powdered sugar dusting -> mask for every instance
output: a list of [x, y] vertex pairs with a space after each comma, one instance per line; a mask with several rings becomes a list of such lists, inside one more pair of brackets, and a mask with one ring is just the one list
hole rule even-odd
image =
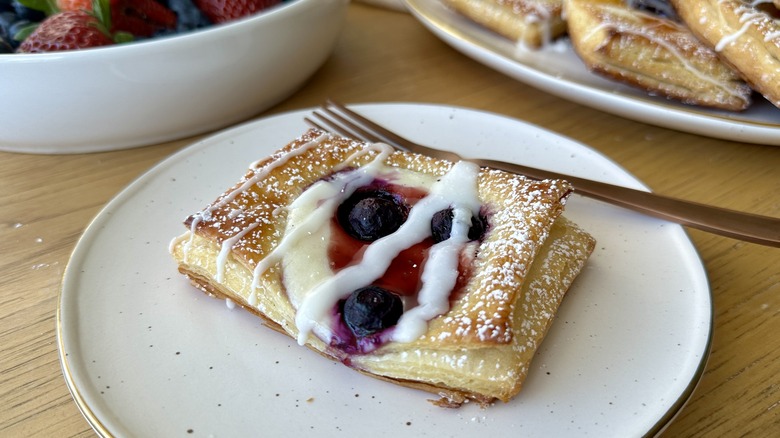
[[[496, 170], [480, 169], [476, 176], [479, 211], [489, 219], [483, 240], [468, 243], [461, 254], [468, 266], [465, 286], [450, 297], [452, 308], [429, 321], [426, 334], [409, 342], [390, 342], [367, 354], [349, 354], [349, 365], [377, 374], [407, 380], [432, 381], [440, 372], [452, 379], [461, 376], [472, 381], [475, 400], [508, 399], [518, 391], [534, 351], [541, 341], [571, 278], [555, 278], [554, 271], [567, 272], [572, 279], [580, 269], [568, 270], [552, 265], [565, 262], [570, 254], [583, 264], [591, 248], [575, 240], [561, 238], [559, 218], [572, 187], [564, 181], [535, 181]], [[202, 238], [218, 244], [217, 269], [207, 268], [211, 274], [228, 282], [237, 276], [237, 271], [256, 271], [256, 284], [251, 285], [243, 274], [237, 280], [235, 298], [277, 323], [294, 338], [299, 334], [294, 321], [301, 302], [293, 296], [285, 277], [292, 274], [285, 259], [278, 263], [273, 251], [283, 251], [282, 241], [292, 232], [289, 227], [301, 223], [291, 220], [299, 211], [316, 210], [320, 204], [290, 208], [319, 182], [349, 175], [375, 161], [383, 163], [382, 174], [395, 167], [400, 171], [424, 174], [420, 181], [436, 181], [455, 169], [455, 164], [401, 151], [385, 155], [382, 148], [311, 130], [269, 158], [254, 163], [242, 180], [205, 209], [187, 219], [190, 230], [198, 235], [199, 250], [204, 252]], [[449, 400], [448, 407], [463, 402], [463, 392], [445, 392], [441, 395]], [[171, 246], [186, 252], [186, 242], [177, 237]], [[327, 342], [323, 344], [315, 339], [310, 344], [328, 354]], [[309, 241], [328, 241], [327, 235], [314, 233]], [[407, 365], [421, 362], [426, 364], [424, 369]], [[472, 354], [467, 346], [476, 346], [480, 353]], [[553, 275], [538, 275], [548, 269]], [[303, 258], [304, 265], [315, 260]]]
[[753, 89], [760, 93], [776, 106], [780, 106], [780, 89], [777, 85], [780, 79], [780, 11], [773, 0], [714, 0], [706, 2], [691, 2], [680, 0], [672, 1], [685, 22], [743, 76]]
[[[490, 233], [478, 250], [475, 263], [483, 268], [470, 280], [469, 291], [438, 323], [438, 330], [429, 331], [431, 337], [443, 341], [455, 342], [464, 338], [487, 342], [509, 343], [512, 339], [511, 320], [512, 305], [538, 249], [538, 242], [545, 241], [547, 230], [562, 210], [571, 187], [564, 181], [536, 181], [494, 170], [482, 169], [479, 176], [480, 196], [488, 201], [492, 216]], [[246, 260], [247, 265], [254, 269], [282, 241], [286, 216], [285, 207], [300, 195], [290, 187], [306, 187], [331, 172], [333, 162], [342, 162], [347, 158], [356, 160], [355, 165], [363, 165], [377, 155], [375, 151], [365, 152], [366, 144], [334, 137], [328, 134], [312, 130], [270, 158], [254, 164], [242, 181], [206, 209], [190, 218], [191, 227], [207, 235], [214, 235], [220, 243], [227, 242], [233, 253]], [[386, 159], [386, 165], [404, 167], [412, 171], [440, 176], [449, 171], [452, 165], [426, 156], [397, 152]], [[296, 166], [282, 166], [275, 163], [296, 160]]]
[[[676, 97], [690, 103], [718, 102], [745, 108], [750, 102], [749, 88], [733, 70], [721, 62], [716, 51], [701, 42], [687, 27], [673, 19], [634, 9], [630, 4], [618, 3], [614, 4], [600, 3], [592, 6], [584, 2], [576, 8], [582, 14], [592, 14], [599, 25], [590, 27], [587, 31], [574, 28], [572, 32], [575, 47], [584, 46], [591, 53], [604, 53], [603, 58], [612, 58], [608, 61], [594, 62], [593, 69], [606, 71], [612, 76], [620, 79], [627, 77], [650, 91]], [[693, 78], [682, 83], [683, 70], [691, 74]], [[672, 68], [654, 68], [654, 66], [667, 64]]]
[[538, 242], [543, 242], [552, 223], [561, 211], [570, 189], [567, 183], [562, 181], [533, 182], [519, 176], [491, 170], [483, 170], [484, 186], [489, 179], [492, 194], [488, 195], [494, 205], [490, 233], [479, 249], [476, 263], [480, 268], [467, 286], [469, 291], [440, 322], [438, 329], [431, 337], [441, 342], [458, 342], [464, 338], [479, 342], [510, 343], [513, 337], [511, 316], [513, 303], [527, 276], [529, 268], [539, 249]]

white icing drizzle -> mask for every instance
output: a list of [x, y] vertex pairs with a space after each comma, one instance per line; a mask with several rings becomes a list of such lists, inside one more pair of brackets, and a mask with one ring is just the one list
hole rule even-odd
[[[743, 25], [735, 32], [724, 36], [715, 46], [715, 50], [719, 52], [729, 45], [737, 40], [749, 30], [751, 26], [760, 26], [765, 23], [773, 22], [777, 25], [777, 20], [773, 20], [769, 15], [756, 9], [756, 6], [763, 4], [772, 4], [773, 0], [752, 0], [747, 5], [739, 6], [734, 10], [739, 16], [739, 21]], [[764, 38], [764, 42], [768, 42], [780, 38], [780, 29], [773, 32], [766, 32]], [[723, 4], [725, 0], [718, 0], [719, 5]]]
[[[367, 246], [360, 262], [339, 271], [299, 298], [289, 297], [297, 309], [296, 322], [299, 332], [298, 342], [303, 344], [313, 332], [327, 341], [332, 335], [332, 311], [336, 303], [354, 290], [369, 284], [383, 275], [395, 257], [401, 252], [430, 236], [430, 221], [435, 212], [452, 207], [454, 216], [450, 239], [431, 246], [421, 277], [422, 286], [417, 297], [417, 306], [406, 311], [391, 334], [391, 341], [410, 342], [422, 336], [427, 329], [427, 321], [449, 310], [449, 296], [457, 281], [459, 263], [463, 248], [468, 242], [468, 233], [473, 215], [479, 212], [480, 206], [476, 190], [479, 167], [471, 163], [459, 162], [429, 188], [429, 193], [410, 210], [407, 221], [394, 233]], [[370, 183], [379, 175], [391, 172], [384, 164], [394, 149], [378, 142], [356, 152], [335, 171], [341, 170], [360, 157], [373, 153], [374, 157], [367, 163], [352, 171], [334, 173], [330, 178], [318, 181], [301, 194], [290, 206], [276, 209], [274, 216], [304, 204], [317, 205], [312, 213], [287, 230], [278, 245], [257, 264], [253, 272], [252, 287], [248, 300], [250, 306], [257, 306], [257, 291], [263, 273], [278, 262], [299, 242], [327, 223], [333, 216], [337, 207], [357, 189]], [[250, 165], [254, 173], [234, 189], [203, 210], [193, 215], [191, 230], [193, 235], [200, 222], [210, 220], [215, 211], [226, 206], [251, 187], [263, 181], [270, 172], [323, 142], [330, 134], [322, 134], [316, 138], [257, 169], [260, 161]], [[216, 280], [224, 283], [229, 253], [237, 243], [260, 224], [254, 221], [222, 241], [216, 264]], [[226, 214], [231, 220], [245, 213], [237, 207]], [[192, 235], [183, 246], [185, 259], [193, 241]], [[171, 250], [186, 238], [180, 236], [171, 241]], [[226, 299], [226, 305], [232, 308], [236, 303]]]
[[223, 241], [216, 261], [217, 265], [216, 282], [222, 283], [224, 280], [225, 269], [227, 264], [227, 258], [235, 243], [248, 233], [257, 227], [258, 223], [256, 222], [251, 224], [232, 237]]
[[332, 136], [327, 133], [322, 133], [310, 141], [291, 151], [285, 153], [277, 159], [272, 161], [262, 168], [256, 169], [258, 162], [252, 164], [250, 168], [255, 169], [254, 174], [248, 178], [239, 186], [203, 210], [194, 214], [190, 227], [191, 236], [184, 248], [184, 253], [185, 261], [193, 240], [199, 223], [210, 219], [214, 211], [225, 206], [231, 202], [242, 193], [266, 178], [271, 171], [285, 164], [294, 157], [300, 155], [322, 143], [324, 140]]
[[420, 302], [419, 307], [408, 310], [396, 326], [393, 339], [401, 341], [411, 341], [425, 333], [427, 321], [447, 310], [449, 295], [456, 281], [460, 250], [468, 239], [467, 235], [472, 215], [479, 211], [480, 204], [476, 194], [476, 181], [479, 169], [472, 163], [458, 162], [446, 174], [430, 188], [429, 194], [413, 206], [406, 221], [397, 231], [374, 242], [367, 247], [360, 262], [341, 270], [314, 288], [305, 295], [297, 311], [296, 322], [299, 331], [298, 342], [303, 346], [313, 331], [320, 337], [330, 334], [332, 323], [332, 310], [338, 301], [357, 289], [368, 285], [383, 275], [395, 257], [402, 251], [430, 236], [430, 222], [433, 215], [440, 210], [453, 207], [456, 214], [450, 241], [441, 242], [424, 267], [422, 289], [418, 298]]
[[[169, 244], [169, 248], [168, 249], [169, 253], [173, 254], [175, 250], [175, 247], [180, 243], [185, 240], [186, 236], [187, 235], [181, 235], [173, 238]], [[186, 258], [186, 253], [185, 256]]]
[[[733, 96], [738, 96], [738, 93], [732, 91], [731, 88], [722, 82], [717, 81], [713, 76], [703, 73], [690, 62], [689, 57], [681, 53], [674, 45], [669, 43], [662, 37], [657, 35], [650, 29], [636, 28], [632, 26], [616, 22], [602, 23], [598, 26], [594, 27], [584, 38], [588, 39], [607, 28], [609, 30], [614, 29], [619, 33], [636, 35], [650, 40], [679, 60], [680, 63], [689, 71], [703, 81], [716, 85], [727, 91]], [[616, 7], [613, 14], [619, 14], [622, 10]]]
[[238, 209], [231, 210], [227, 216], [230, 219], [234, 219], [244, 213], [240, 208], [236, 208]]
[[732, 34], [728, 35], [724, 37], [719, 41], [715, 47], [715, 50], [719, 52], [723, 50], [727, 45], [735, 41], [747, 31], [753, 23], [752, 20], [760, 17], [760, 13], [756, 12], [750, 14], [744, 14], [740, 16], [740, 22], [743, 23], [742, 27], [736, 32]]
[[[523, 5], [534, 10], [528, 12], [524, 17], [524, 22], [529, 26], [537, 24], [541, 34], [541, 45], [546, 47], [552, 40], [552, 22], [554, 17], [550, 10], [544, 5], [532, 2], [527, 2]], [[519, 53], [530, 49], [526, 42], [527, 38], [525, 34], [528, 28], [524, 28], [524, 32], [516, 42], [516, 51]], [[519, 6], [514, 6], [516, 10]]]
[[298, 205], [322, 200], [322, 203], [316, 211], [294, 229], [287, 232], [279, 244], [256, 265], [253, 274], [252, 288], [253, 292], [259, 287], [261, 275], [272, 266], [279, 262], [285, 253], [302, 238], [309, 235], [332, 217], [338, 205], [358, 188], [370, 182], [378, 173], [381, 165], [394, 150], [386, 144], [377, 143], [345, 160], [345, 166], [353, 159], [372, 151], [377, 152], [372, 161], [352, 172], [334, 174], [331, 180], [320, 180], [305, 191], [289, 206], [289, 210], [295, 209]]
[[[427, 330], [427, 322], [449, 310], [449, 294], [455, 287], [459, 273], [458, 266], [462, 249], [469, 240], [468, 234], [473, 213], [479, 210], [479, 205], [473, 202], [477, 200], [476, 187], [476, 178], [477, 172], [471, 172], [463, 183], [464, 193], [469, 199], [461, 199], [453, 202], [453, 222], [450, 238], [434, 245], [431, 249], [421, 277], [422, 287], [418, 294], [418, 305], [403, 314], [392, 334], [391, 340], [401, 342], [411, 342], [423, 335]], [[467, 186], [471, 181], [475, 184]]]

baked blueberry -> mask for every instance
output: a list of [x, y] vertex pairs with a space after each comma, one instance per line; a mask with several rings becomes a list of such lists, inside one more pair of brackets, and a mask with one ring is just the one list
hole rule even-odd
[[368, 286], [352, 292], [343, 305], [343, 320], [347, 326], [357, 338], [362, 338], [378, 332], [396, 324], [403, 313], [403, 305], [399, 295], [377, 286]]
[[667, 18], [674, 19], [676, 18], [676, 14], [673, 8], [667, 0], [633, 0], [628, 4], [641, 11]]
[[[431, 221], [431, 229], [434, 242], [437, 243], [449, 239], [451, 233], [453, 216], [453, 209], [449, 209], [441, 210], [434, 214]], [[468, 233], [469, 240], [477, 240], [481, 239], [486, 229], [486, 219], [481, 215], [476, 215], [472, 217], [471, 226]]]
[[381, 190], [367, 190], [356, 192], [339, 206], [337, 214], [340, 225], [351, 236], [362, 241], [371, 242], [395, 232], [405, 221], [408, 215], [408, 207], [400, 202], [394, 194]]

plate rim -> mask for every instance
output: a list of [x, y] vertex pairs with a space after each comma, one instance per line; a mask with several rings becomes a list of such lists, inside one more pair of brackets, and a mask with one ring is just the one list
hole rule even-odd
[[[104, 423], [94, 407], [90, 405], [76, 381], [66, 351], [63, 315], [63, 308], [68, 286], [78, 281], [80, 264], [86, 253], [83, 247], [91, 245], [94, 238], [93, 234], [100, 225], [113, 217], [110, 213], [115, 206], [120, 206], [139, 189], [143, 188], [145, 180], [154, 174], [165, 171], [182, 159], [229, 138], [255, 130], [258, 126], [268, 123], [274, 119], [310, 112], [315, 107], [292, 110], [267, 116], [230, 127], [196, 141], [163, 158], [114, 194], [89, 222], [75, 244], [61, 277], [61, 283], [58, 293], [56, 315], [56, 340], [61, 370], [67, 386], [79, 410], [88, 423], [100, 436], [109, 437], [115, 436]], [[696, 266], [699, 273], [696, 279], [704, 283], [709, 303], [707, 333], [701, 357], [691, 379], [668, 409], [648, 431], [644, 436], [654, 436], [664, 430], [680, 412], [689, 400], [701, 380], [710, 357], [714, 328], [714, 310], [711, 285], [703, 261], [690, 238], [688, 231], [682, 226], [671, 224], [679, 229], [681, 236], [688, 245], [685, 250], [695, 257]], [[454, 105], [397, 101], [399, 102], [368, 102], [349, 104], [353, 109], [383, 107], [425, 107], [443, 110], [455, 110], [481, 114], [486, 116], [495, 117], [536, 129], [585, 148], [608, 162], [630, 179], [646, 188], [644, 183], [610, 158], [586, 144], [521, 119], [483, 110]]]
[[[659, 127], [716, 139], [770, 146], [780, 146], [780, 123], [772, 123], [759, 120], [736, 119], [702, 107], [686, 106], [673, 101], [654, 100], [649, 96], [631, 96], [616, 92], [610, 92], [566, 78], [557, 78], [498, 51], [471, 35], [470, 31], [453, 26], [444, 18], [427, 11], [429, 7], [447, 7], [439, 0], [404, 0], [410, 13], [435, 35], [460, 52], [490, 68], [540, 90], [572, 102], [617, 116]], [[567, 87], [576, 89], [577, 93], [563, 92]], [[484, 33], [491, 33], [485, 28]], [[691, 124], [691, 119], [697, 123]]]

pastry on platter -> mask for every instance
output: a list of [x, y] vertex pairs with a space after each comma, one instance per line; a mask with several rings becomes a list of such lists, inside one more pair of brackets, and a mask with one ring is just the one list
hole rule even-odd
[[[564, 0], [569, 37], [576, 52], [591, 71], [645, 90], [651, 94], [678, 100], [684, 103], [729, 110], [744, 110], [750, 105], [752, 91], [733, 68], [721, 60], [716, 52], [704, 44], [686, 27], [672, 16], [674, 10], [647, 7], [648, 2], [621, 0]], [[684, 3], [701, 3], [696, 0]], [[661, 7], [665, 2], [657, 2]]]
[[562, 0], [444, 0], [444, 3], [471, 20], [527, 48], [538, 48], [565, 33], [566, 26], [562, 16]]
[[756, 90], [776, 106], [780, 106], [780, 13], [776, 2], [769, 0], [748, 1], [740, 0], [670, 0], [681, 18], [693, 32], [739, 71], [744, 79]]
[[482, 403], [509, 400], [519, 392], [535, 353], [555, 317], [558, 306], [594, 248], [594, 238], [561, 214], [572, 187], [562, 180], [537, 181], [463, 162], [453, 163], [391, 149], [388, 145], [359, 142], [312, 129], [268, 157], [252, 164], [242, 179], [202, 210], [186, 218], [186, 232], [172, 240], [170, 250], [180, 270], [197, 287], [211, 295], [234, 302], [265, 319], [266, 324], [318, 352], [366, 374], [402, 385], [434, 392], [441, 406], [458, 406], [469, 399]]

